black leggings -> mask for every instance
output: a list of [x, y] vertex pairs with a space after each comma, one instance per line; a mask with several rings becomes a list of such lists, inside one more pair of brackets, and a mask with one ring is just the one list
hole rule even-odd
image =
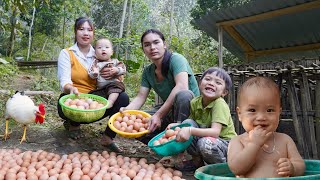
[[[121, 107], [126, 107], [129, 103], [129, 99], [128, 95], [124, 92], [123, 92], [121, 93], [120, 93], [112, 108], [106, 110], [105, 114], [98, 120], [100, 120], [108, 116], [111, 117], [111, 116], [119, 111]], [[60, 104], [58, 103], [57, 107], [59, 116], [66, 121], [69, 121], [72, 126], [78, 126], [81, 124], [89, 124], [87, 123], [81, 123], [73, 121], [68, 118], [63, 114], [62, 109]], [[104, 133], [108, 136], [113, 139], [116, 135], [116, 133], [111, 130], [108, 125], [107, 126]], [[101, 96], [107, 99], [103, 93], [98, 91], [94, 91], [91, 93], [90, 91], [89, 94], [93, 94]], [[64, 93], [62, 93], [59, 98], [59, 99], [63, 96], [68, 95]], [[59, 103], [59, 100], [58, 101]]]

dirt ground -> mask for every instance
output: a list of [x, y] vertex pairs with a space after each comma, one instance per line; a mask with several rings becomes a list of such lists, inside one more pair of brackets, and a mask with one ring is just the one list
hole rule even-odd
[[[48, 152], [56, 153], [61, 155], [66, 154], [70, 154], [76, 152], [83, 152], [85, 151], [89, 153], [96, 151], [100, 153], [106, 149], [102, 146], [100, 144], [101, 131], [103, 131], [107, 124], [107, 119], [102, 120], [91, 124], [82, 125], [81, 128], [86, 136], [78, 140], [74, 140], [70, 139], [62, 124], [62, 120], [58, 117], [56, 108], [57, 98], [53, 96], [46, 95], [42, 97], [45, 101], [47, 113], [45, 123], [41, 125], [37, 124], [31, 124], [27, 130], [27, 141], [20, 144], [20, 140], [23, 133], [23, 127], [11, 120], [9, 126], [11, 132], [10, 137], [7, 141], [0, 139], [0, 148], [11, 149], [18, 148], [23, 151], [32, 150], [30, 151], [44, 150]], [[149, 163], [156, 163], [162, 158], [154, 153], [149, 147], [134, 139], [123, 138], [123, 137], [116, 135], [115, 142], [125, 151], [121, 154], [124, 156], [140, 158], [146, 158]], [[33, 78], [29, 76], [20, 76], [16, 81], [16, 90], [29, 90], [33, 88], [27, 88], [30, 83], [26, 82]], [[185, 172], [182, 176], [186, 179], [195, 179], [192, 172]], [[5, 133], [5, 123], [4, 119], [0, 123], [0, 135]], [[3, 99], [3, 103], [7, 102]], [[36, 99], [38, 97], [32, 97]]]

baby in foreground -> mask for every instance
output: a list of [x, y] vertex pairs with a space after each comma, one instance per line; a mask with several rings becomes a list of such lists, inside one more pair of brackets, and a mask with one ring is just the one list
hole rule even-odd
[[228, 149], [228, 164], [230, 169], [237, 177], [254, 178], [288, 177], [303, 175], [305, 170], [305, 163], [300, 155], [294, 142], [290, 136], [282, 133], [275, 132], [278, 126], [281, 112], [280, 92], [276, 83], [271, 79], [264, 77], [255, 77], [246, 81], [240, 88], [238, 99], [237, 113], [240, 121], [246, 132], [240, 135], [235, 137], [230, 141]]

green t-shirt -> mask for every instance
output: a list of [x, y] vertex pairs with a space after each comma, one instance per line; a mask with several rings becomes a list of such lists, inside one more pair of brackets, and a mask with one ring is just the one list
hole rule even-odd
[[202, 106], [202, 96], [198, 96], [191, 100], [191, 112], [189, 118], [194, 120], [198, 123], [200, 127], [205, 128], [210, 128], [213, 122], [222, 124], [222, 128], [219, 137], [226, 140], [230, 140], [233, 137], [237, 135], [234, 126], [229, 107], [228, 105], [223, 98], [219, 98], [212, 102], [204, 108]]
[[189, 89], [193, 92], [195, 96], [199, 96], [199, 90], [198, 86], [197, 81], [188, 62], [185, 58], [185, 57], [177, 53], [173, 53], [171, 57], [168, 74], [166, 78], [160, 82], [156, 82], [155, 70], [156, 66], [153, 63], [147, 66], [144, 70], [142, 76], [141, 85], [142, 87], [146, 87], [150, 89], [153, 88], [156, 93], [160, 96], [162, 100], [166, 100], [170, 94], [176, 83], [175, 82], [174, 77], [181, 72], [187, 72], [188, 74], [188, 79]]

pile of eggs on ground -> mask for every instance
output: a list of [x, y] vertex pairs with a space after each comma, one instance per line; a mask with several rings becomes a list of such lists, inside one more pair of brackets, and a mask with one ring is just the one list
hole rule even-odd
[[104, 104], [98, 102], [89, 98], [86, 99], [80, 98], [73, 99], [69, 98], [63, 103], [67, 106], [78, 109], [82, 110], [87, 109], [98, 109], [104, 107]]
[[136, 133], [144, 131], [148, 128], [148, 123], [150, 118], [145, 117], [141, 114], [138, 113], [136, 114], [123, 113], [125, 114], [118, 116], [115, 120], [113, 124], [114, 127], [120, 131], [125, 132], [132, 133]]
[[154, 141], [153, 144], [155, 146], [163, 144], [168, 142], [169, 141], [173, 140], [177, 137], [176, 136], [181, 129], [180, 127], [175, 127], [174, 129], [170, 129], [166, 130], [162, 137], [161, 137], [157, 140]]
[[107, 151], [103, 151], [101, 154], [96, 151], [94, 151], [90, 154], [86, 152], [81, 153], [77, 152], [67, 155], [63, 155], [61, 156], [57, 154], [40, 150], [35, 152], [31, 151], [27, 151], [23, 152], [18, 149], [0, 149], [0, 179], [13, 180], [95, 180], [156, 180], [165, 179], [178, 180], [182, 179], [182, 172], [171, 168], [165, 168], [161, 163], [149, 164], [147, 163], [147, 159], [143, 158], [137, 159], [119, 155], [113, 152], [108, 153]]

